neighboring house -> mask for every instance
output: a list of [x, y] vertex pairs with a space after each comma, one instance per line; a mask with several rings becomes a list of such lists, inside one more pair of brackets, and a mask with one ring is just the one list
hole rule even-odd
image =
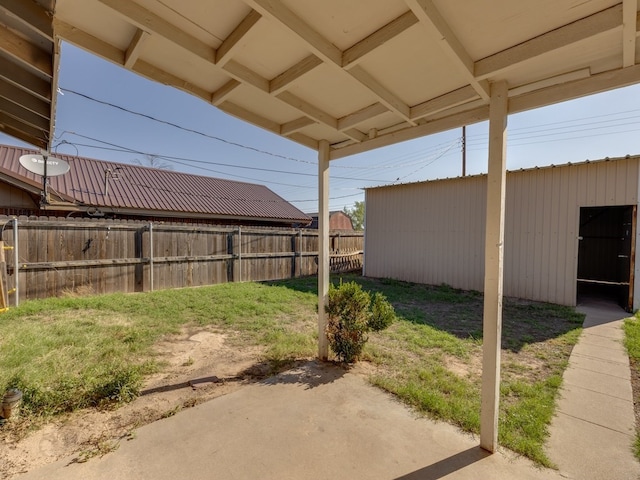
[[[616, 296], [623, 307], [633, 311], [640, 306], [640, 282], [633, 281], [640, 275], [640, 263], [635, 260], [637, 237], [637, 209], [640, 187], [640, 156], [620, 158], [507, 172], [504, 253], [504, 293], [509, 296], [576, 306], [578, 293], [590, 289]], [[482, 290], [484, 285], [486, 197], [487, 175], [465, 177], [366, 189], [365, 276], [390, 278], [428, 284], [446, 284], [463, 289]]]
[[34, 215], [112, 218], [236, 225], [299, 227], [309, 225], [311, 218], [266, 187], [256, 184], [188, 174], [140, 166], [58, 154], [53, 155], [71, 164], [69, 172], [63, 175], [49, 178], [48, 201], [44, 201], [42, 177], [26, 170], [19, 162], [20, 155], [40, 153], [22, 148], [0, 145], [0, 215]]
[[[330, 230], [345, 230], [352, 231], [354, 230], [351, 218], [347, 214], [342, 211], [331, 211], [329, 219], [329, 226]], [[318, 213], [311, 213], [307, 214], [312, 218], [312, 221], [308, 228], [313, 229], [318, 229]]]

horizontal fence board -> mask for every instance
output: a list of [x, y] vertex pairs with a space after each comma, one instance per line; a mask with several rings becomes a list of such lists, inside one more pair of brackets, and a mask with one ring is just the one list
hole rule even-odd
[[[13, 253], [7, 251], [8, 288], [19, 287], [20, 300], [43, 298], [68, 294], [98, 294], [116, 292], [136, 292], [207, 285], [230, 282], [274, 280], [318, 274], [318, 230], [298, 229], [152, 223], [132, 220], [127, 221], [20, 218], [18, 222], [18, 279]], [[332, 273], [362, 269], [363, 232], [336, 232], [330, 234], [330, 263]], [[4, 244], [12, 247], [14, 222], [6, 218], [0, 220]]]

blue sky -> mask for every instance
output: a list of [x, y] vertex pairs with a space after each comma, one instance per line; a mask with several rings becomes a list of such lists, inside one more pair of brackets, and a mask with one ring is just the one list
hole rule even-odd
[[[63, 94], [59, 96], [56, 123], [56, 152], [126, 163], [144, 160], [144, 153], [158, 155], [176, 171], [264, 184], [305, 212], [317, 211], [317, 153], [311, 150], [229, 116], [201, 100], [172, 88], [152, 82], [67, 44], [63, 44], [59, 84]], [[640, 85], [630, 87], [515, 115], [509, 117], [507, 160], [509, 169], [575, 162], [640, 153]], [[340, 210], [364, 198], [363, 187], [459, 176], [461, 172], [461, 128], [451, 131], [331, 162], [330, 209]], [[467, 127], [467, 174], [486, 172], [487, 158], [487, 122]], [[184, 127], [177, 128], [97, 102], [86, 97], [117, 106]], [[17, 145], [26, 145], [1, 133], [0, 142]]]

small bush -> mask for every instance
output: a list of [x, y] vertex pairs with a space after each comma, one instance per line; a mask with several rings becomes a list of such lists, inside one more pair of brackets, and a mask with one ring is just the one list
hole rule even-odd
[[377, 332], [388, 328], [392, 323], [395, 318], [395, 312], [393, 306], [388, 302], [383, 294], [376, 292], [373, 297], [371, 308], [372, 315], [369, 321], [369, 325], [372, 330]]
[[389, 326], [395, 317], [394, 309], [382, 294], [376, 293], [372, 297], [369, 292], [364, 291], [361, 286], [354, 282], [347, 282], [336, 287], [330, 284], [327, 309], [328, 321], [326, 331], [330, 347], [340, 361], [351, 363], [356, 361], [368, 339], [367, 332], [372, 331], [379, 331]]

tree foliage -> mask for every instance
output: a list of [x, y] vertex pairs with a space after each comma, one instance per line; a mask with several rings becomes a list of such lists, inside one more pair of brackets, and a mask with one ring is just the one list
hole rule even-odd
[[353, 207], [351, 208], [344, 207], [343, 212], [347, 214], [351, 218], [354, 230], [364, 230], [365, 206], [365, 201], [356, 201]]

